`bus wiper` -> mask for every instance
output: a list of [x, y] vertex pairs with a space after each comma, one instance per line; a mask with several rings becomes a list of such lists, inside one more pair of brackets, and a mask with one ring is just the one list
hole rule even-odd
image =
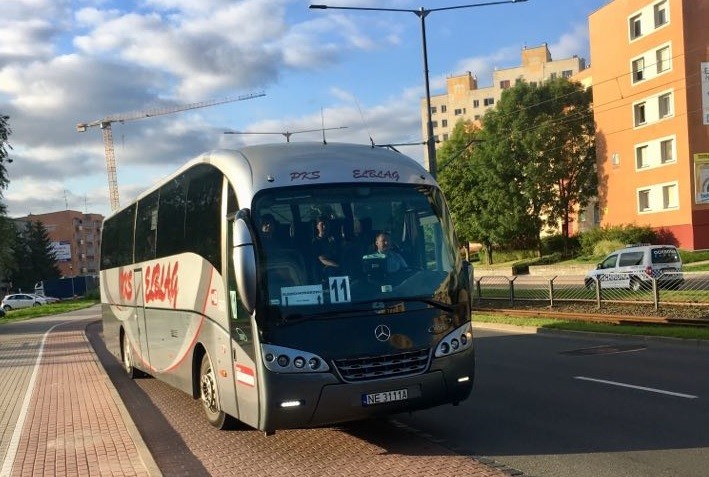
[[448, 312], [452, 313], [456, 311], [456, 306], [445, 303], [425, 297], [412, 297], [405, 300], [408, 301], [418, 301], [426, 304], [438, 309]]

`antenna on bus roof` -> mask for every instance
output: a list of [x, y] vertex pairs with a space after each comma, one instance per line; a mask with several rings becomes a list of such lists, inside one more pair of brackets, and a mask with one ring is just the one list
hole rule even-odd
[[323, 144], [326, 145], [327, 143], [325, 136], [324, 114], [324, 112], [322, 106], [321, 109], [321, 122], [322, 130]]
[[[286, 142], [290, 142], [290, 137], [294, 134], [310, 132], [315, 132], [323, 130], [323, 128], [319, 128], [317, 129], [313, 129], [293, 131], [286, 131], [278, 132], [274, 131], [270, 132], [254, 131], [224, 131], [223, 135], [224, 134], [230, 134], [239, 135], [243, 134], [264, 135], [282, 135], [286, 138]], [[325, 128], [325, 129], [329, 130], [340, 129], [344, 129], [348, 127], [343, 126], [339, 127]]]

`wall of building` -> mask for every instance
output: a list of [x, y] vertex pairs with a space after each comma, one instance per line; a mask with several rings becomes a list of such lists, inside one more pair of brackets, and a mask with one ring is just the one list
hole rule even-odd
[[[459, 121], [479, 121], [487, 110], [491, 109], [501, 97], [504, 90], [515, 85], [519, 79], [530, 83], [541, 82], [559, 76], [571, 77], [585, 68], [585, 61], [577, 56], [559, 60], [553, 60], [546, 44], [537, 47], [521, 49], [521, 66], [499, 69], [493, 71], [492, 86], [478, 88], [478, 77], [469, 72], [447, 78], [445, 94], [431, 95], [432, 120], [434, 124], [434, 134], [438, 140], [437, 147], [448, 138]], [[425, 99], [421, 101], [422, 137], [426, 138], [427, 109]]]
[[[648, 225], [669, 232], [680, 247], [688, 249], [709, 248], [709, 231], [706, 226], [709, 205], [695, 204], [693, 154], [707, 150], [706, 127], [701, 126], [701, 114], [689, 114], [701, 101], [697, 91], [699, 68], [699, 56], [706, 56], [706, 28], [690, 33], [696, 27], [684, 21], [701, 14], [697, 10], [706, 9], [707, 2], [684, 2], [680, 0], [615, 0], [589, 16], [589, 25], [595, 118], [597, 125], [597, 153], [599, 169], [599, 202], [602, 226], [627, 224]], [[686, 54], [691, 51], [695, 52], [693, 60]]]

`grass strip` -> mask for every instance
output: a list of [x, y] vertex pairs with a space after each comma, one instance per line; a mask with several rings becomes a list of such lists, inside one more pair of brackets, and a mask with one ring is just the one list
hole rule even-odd
[[571, 331], [579, 331], [599, 333], [607, 333], [638, 336], [651, 336], [698, 340], [709, 340], [709, 328], [665, 325], [642, 325], [612, 324], [548, 318], [507, 316], [503, 315], [488, 315], [476, 312], [473, 316], [473, 323], [479, 322], [484, 323], [512, 325]]
[[15, 310], [7, 311], [4, 317], [0, 317], [0, 324], [52, 315], [69, 312], [89, 307], [98, 303], [98, 301], [93, 299], [80, 299], [76, 300], [69, 300], [48, 304]]

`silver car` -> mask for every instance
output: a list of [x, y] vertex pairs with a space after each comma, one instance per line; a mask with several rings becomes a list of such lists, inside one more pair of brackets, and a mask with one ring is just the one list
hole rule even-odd
[[18, 293], [5, 296], [0, 305], [4, 311], [43, 305], [47, 303], [44, 297], [31, 294]]

